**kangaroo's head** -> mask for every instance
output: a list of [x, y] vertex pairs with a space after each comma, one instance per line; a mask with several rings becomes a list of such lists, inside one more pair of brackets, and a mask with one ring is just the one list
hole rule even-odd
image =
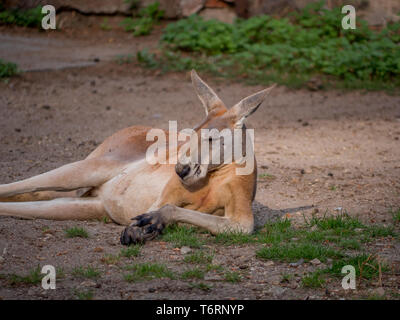
[[[246, 118], [256, 111], [263, 101], [266, 96], [274, 86], [256, 93], [242, 100], [228, 110], [225, 105], [212, 89], [192, 69], [191, 76], [193, 85], [197, 94], [205, 109], [206, 117], [191, 133], [190, 148], [180, 153], [175, 169], [183, 184], [189, 186], [195, 185], [206, 178], [208, 173], [217, 170], [238, 160], [236, 155], [240, 154], [241, 157], [246, 157], [246, 151], [251, 153], [251, 161], [254, 161], [254, 155], [251, 142], [246, 134], [245, 126], [244, 122]], [[251, 149], [248, 147], [251, 143]]]

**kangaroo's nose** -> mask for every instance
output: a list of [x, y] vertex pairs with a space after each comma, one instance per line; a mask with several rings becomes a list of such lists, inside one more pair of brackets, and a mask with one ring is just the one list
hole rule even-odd
[[190, 171], [190, 166], [188, 165], [182, 165], [178, 164], [177, 166], [176, 164], [175, 170], [179, 177], [182, 179], [188, 175]]

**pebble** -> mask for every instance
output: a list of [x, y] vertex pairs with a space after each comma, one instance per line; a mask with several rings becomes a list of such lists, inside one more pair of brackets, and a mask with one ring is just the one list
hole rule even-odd
[[209, 272], [205, 274], [204, 279], [206, 281], [222, 281], [223, 279], [220, 275], [210, 272]]
[[381, 287], [380, 287], [373, 289], [371, 292], [371, 293], [379, 296], [384, 296], [385, 294], [385, 290]]
[[316, 258], [312, 260], [309, 262], [313, 265], [317, 265], [321, 264], [321, 261], [318, 259]]
[[190, 253], [192, 250], [190, 247], [184, 246], [182, 247], [181, 247], [180, 251], [182, 255]]
[[96, 282], [89, 280], [85, 280], [87, 281], [84, 281], [81, 283], [80, 284], [81, 287], [96, 287]]
[[283, 293], [288, 289], [284, 288], [283, 288], [279, 286], [272, 286], [269, 290], [268, 292], [273, 295], [278, 297], [283, 295]]
[[1, 256], [0, 257], [0, 264], [4, 262], [5, 260], [5, 258]]
[[304, 263], [304, 259], [300, 259], [300, 260], [294, 263], [290, 263], [289, 266], [292, 267], [297, 267]]
[[265, 267], [274, 265], [274, 262], [272, 261], [268, 261], [264, 263], [264, 265]]

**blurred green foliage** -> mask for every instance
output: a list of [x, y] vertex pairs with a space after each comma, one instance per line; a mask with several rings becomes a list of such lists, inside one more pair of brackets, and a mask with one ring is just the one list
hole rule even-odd
[[3, 60], [0, 59], [0, 78], [8, 78], [18, 73], [18, 68], [16, 64], [11, 62], [7, 62]]
[[341, 23], [343, 16], [340, 8], [329, 10], [323, 8], [324, 1], [308, 5], [302, 12], [293, 13], [286, 18], [278, 19], [265, 15], [257, 16], [246, 20], [238, 19], [233, 25], [214, 20], [206, 21], [195, 15], [170, 24], [165, 28], [160, 42], [162, 55], [155, 56], [145, 51], [138, 53], [138, 61], [151, 68], [159, 67], [165, 70], [185, 70], [193, 68], [207, 70], [221, 76], [242, 77], [251, 82], [276, 82], [299, 87], [312, 76], [321, 74], [334, 81], [341, 80], [351, 87], [373, 88], [400, 85], [400, 23], [391, 24], [379, 32], [371, 31], [365, 21], [357, 18], [357, 29], [344, 30]]
[[18, 9], [14, 9], [6, 10], [0, 7], [0, 24], [15, 25], [27, 27], [35, 27], [40, 28], [43, 15], [41, 11], [43, 7], [39, 6], [32, 9], [22, 10]]
[[139, 12], [137, 18], [133, 17], [124, 19], [122, 23], [125, 28], [125, 30], [129, 32], [133, 32], [133, 35], [136, 36], [146, 35], [150, 34], [153, 29], [154, 25], [158, 23], [162, 19], [164, 15], [164, 11], [159, 9], [159, 2], [155, 2], [143, 8]]

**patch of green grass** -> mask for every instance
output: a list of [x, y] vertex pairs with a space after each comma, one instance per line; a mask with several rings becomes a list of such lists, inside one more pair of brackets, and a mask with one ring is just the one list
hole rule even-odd
[[286, 273], [281, 274], [282, 278], [281, 277], [281, 282], [290, 282], [294, 277], [294, 275], [292, 274]]
[[66, 274], [63, 268], [61, 267], [57, 267], [56, 270], [56, 279], [59, 280], [64, 279], [66, 278]]
[[400, 67], [397, 62], [400, 58], [398, 47], [400, 40], [400, 23], [390, 23], [380, 31], [372, 31], [363, 19], [357, 19], [357, 28], [353, 30], [344, 30], [341, 26], [342, 14], [340, 8], [326, 9], [323, 2], [311, 4], [290, 18], [277, 18], [265, 15], [261, 15], [245, 19], [237, 19], [233, 25], [215, 20], [205, 20], [198, 16], [194, 15], [170, 24], [165, 28], [156, 55], [152, 57], [152, 63], [148, 65], [149, 60], [145, 61], [144, 66], [160, 69], [165, 72], [195, 69], [210, 73], [220, 77], [227, 77], [244, 81], [250, 84], [261, 84], [266, 85], [273, 82], [296, 88], [306, 85], [311, 78], [318, 77], [323, 87], [331, 86], [349, 89], [359, 88], [369, 90], [387, 89], [396, 92], [400, 84]]
[[171, 242], [175, 247], [179, 247], [186, 246], [193, 248], [199, 248], [202, 246], [203, 242], [198, 236], [197, 232], [195, 227], [187, 226], [182, 226], [175, 224], [166, 227], [163, 233], [162, 238], [163, 241]]
[[281, 243], [299, 235], [302, 232], [292, 227], [290, 219], [284, 219], [280, 219], [276, 221], [266, 223], [262, 229], [258, 233], [254, 234], [257, 241], [263, 243], [270, 243], [274, 244]]
[[397, 237], [397, 233], [395, 231], [393, 226], [387, 226], [387, 227], [379, 225], [371, 225], [373, 226], [368, 226], [367, 231], [367, 233], [370, 237], [375, 238], [393, 237]]
[[0, 79], [3, 78], [9, 78], [19, 73], [18, 68], [16, 64], [11, 62], [7, 62], [1, 59], [0, 60]]
[[81, 300], [92, 300], [94, 296], [94, 292], [93, 291], [89, 289], [90, 290], [81, 290], [75, 289], [74, 291], [74, 295], [76, 299]]
[[259, 249], [256, 253], [256, 257], [263, 259], [268, 259], [284, 261], [290, 262], [294, 262], [302, 258], [307, 261], [317, 258], [321, 261], [325, 262], [327, 258], [337, 258], [342, 256], [342, 254], [335, 250], [325, 246], [316, 244], [308, 243], [288, 244], [283, 245], [277, 244], [273, 244], [272, 246]]
[[361, 245], [359, 241], [355, 239], [340, 239], [336, 244], [344, 249], [360, 250], [361, 249]]
[[225, 279], [227, 282], [236, 283], [241, 281], [242, 279], [241, 275], [237, 272], [233, 271], [230, 271], [225, 273]]
[[255, 235], [238, 232], [221, 232], [223, 233], [216, 234], [214, 238], [214, 241], [219, 244], [229, 245], [240, 244], [254, 243], [256, 241], [254, 237], [254, 236]]
[[88, 238], [89, 236], [88, 232], [83, 228], [79, 227], [72, 227], [65, 230], [66, 236], [69, 238], [79, 237], [84, 238]]
[[86, 267], [80, 266], [79, 267], [75, 267], [72, 272], [73, 275], [79, 277], [87, 278], [91, 278], [91, 279], [100, 277], [101, 273], [100, 270], [97, 269], [91, 266]]
[[141, 245], [137, 245], [139, 244], [135, 245], [130, 245], [129, 247], [121, 249], [120, 254], [122, 256], [129, 258], [136, 257], [140, 255]]
[[321, 230], [337, 230], [341, 232], [348, 230], [353, 230], [356, 228], [365, 228], [365, 225], [361, 223], [359, 219], [352, 217], [347, 214], [339, 214], [337, 215], [328, 215], [330, 216], [325, 215], [322, 217], [318, 217], [314, 216], [308, 221], [306, 221], [309, 227], [317, 226]]
[[116, 265], [120, 260], [120, 256], [118, 255], [109, 254], [105, 254], [101, 259], [101, 263], [102, 262], [108, 265]]
[[0, 24], [13, 25], [28, 27], [34, 27], [39, 28], [41, 27], [41, 23], [43, 16], [42, 12], [42, 7], [38, 5], [38, 7], [31, 9], [24, 10], [20, 9], [16, 9], [4, 10], [0, 12]]
[[212, 262], [213, 256], [212, 254], [208, 254], [202, 251], [195, 251], [195, 252], [189, 255], [185, 256], [184, 261], [188, 263], [205, 264], [210, 263]]
[[[341, 259], [332, 262], [332, 267], [325, 269], [324, 272], [340, 277], [344, 277], [341, 272], [342, 268], [347, 265], [350, 265], [354, 267], [356, 272], [356, 276], [369, 280], [375, 278], [379, 275], [379, 265], [378, 261], [374, 256], [363, 253], [355, 256], [349, 257], [345, 257]], [[381, 271], [383, 272], [388, 271], [388, 267], [384, 264], [381, 264]]]
[[139, 36], [146, 35], [150, 34], [156, 24], [162, 19], [164, 15], [164, 11], [159, 9], [159, 2], [154, 2], [146, 7], [141, 9], [138, 14], [139, 18], [127, 18], [122, 21], [122, 24], [127, 32], [132, 32], [134, 36]]
[[199, 279], [203, 279], [204, 277], [204, 271], [199, 268], [195, 268], [193, 269], [187, 270], [182, 273], [181, 278], [184, 279], [190, 279], [194, 278]]
[[125, 267], [132, 272], [124, 275], [124, 280], [129, 282], [133, 282], [152, 279], [157, 278], [167, 278], [174, 279], [175, 277], [172, 271], [169, 270], [165, 265], [161, 264], [153, 263], [155, 264], [149, 263], [143, 263], [137, 264]]
[[303, 287], [310, 288], [321, 288], [325, 284], [325, 280], [321, 277], [321, 272], [319, 271], [314, 272], [310, 273], [302, 278], [301, 282]]
[[41, 269], [39, 265], [37, 267], [29, 271], [29, 273], [25, 275], [11, 274], [7, 276], [9, 284], [12, 285], [24, 284], [33, 285], [41, 283], [42, 279], [45, 275], [41, 273]]
[[266, 223], [262, 229], [257, 231], [253, 234], [249, 234], [237, 232], [225, 232], [218, 234], [214, 237], [214, 241], [219, 244], [230, 245], [239, 244], [258, 243], [256, 242], [265, 243], [280, 243], [296, 236], [303, 231], [293, 229], [290, 220], [286, 219], [279, 219], [279, 220], [271, 222]]
[[222, 272], [223, 270], [223, 266], [219, 265], [211, 264], [212, 263], [208, 264], [207, 263], [206, 269], [207, 273], [209, 271], [217, 271]]
[[212, 287], [212, 286], [209, 285], [205, 283], [189, 283], [190, 287], [199, 289], [205, 291], [210, 291]]
[[400, 223], [400, 207], [397, 211], [393, 211], [392, 213], [392, 217], [395, 224]]

